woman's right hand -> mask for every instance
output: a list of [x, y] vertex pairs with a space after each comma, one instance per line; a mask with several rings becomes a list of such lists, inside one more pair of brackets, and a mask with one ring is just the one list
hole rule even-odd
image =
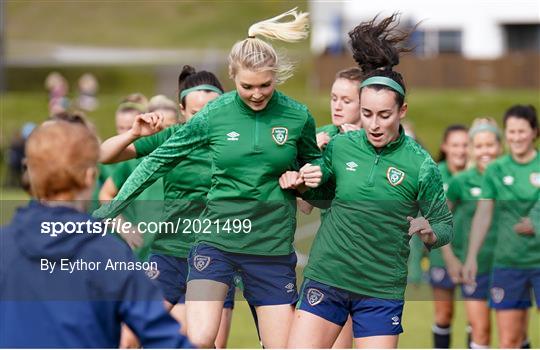
[[462, 270], [462, 283], [464, 284], [471, 285], [476, 285], [477, 265], [476, 258], [471, 258], [473, 257], [468, 256]]
[[327, 132], [320, 132], [316, 134], [316, 139], [318, 148], [322, 150], [328, 143], [330, 140], [331, 139]]
[[450, 276], [454, 284], [458, 284], [463, 282], [463, 276], [462, 278], [463, 269], [463, 265], [459, 259], [453, 254], [449, 254], [449, 255], [445, 261], [447, 265], [447, 269]]
[[283, 173], [279, 179], [279, 184], [282, 189], [295, 189], [300, 191], [304, 190], [305, 191], [307, 189], [304, 184], [304, 179], [301, 177], [300, 172], [294, 171], [285, 171], [287, 172]]
[[164, 118], [162, 114], [155, 112], [140, 114], [136, 116], [131, 128], [129, 131], [134, 138], [138, 138], [152, 135], [162, 130], [163, 130], [163, 122]]

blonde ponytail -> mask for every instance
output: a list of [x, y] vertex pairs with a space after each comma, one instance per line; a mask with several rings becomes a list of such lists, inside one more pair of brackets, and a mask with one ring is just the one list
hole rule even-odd
[[[275, 39], [287, 42], [295, 42], [307, 38], [308, 34], [308, 25], [309, 27], [308, 13], [297, 12], [297, 7], [284, 13], [269, 19], [261, 21], [250, 26], [247, 36], [252, 38], [259, 35], [269, 39]], [[289, 22], [279, 22], [280, 19], [287, 17], [288, 16], [294, 16], [294, 20]]]
[[[229, 55], [229, 75], [233, 80], [239, 69], [247, 69], [253, 71], [273, 71], [276, 75], [276, 81], [278, 84], [283, 82], [293, 75], [294, 66], [284, 58], [279, 56], [270, 44], [256, 37], [261, 36], [270, 39], [276, 39], [288, 42], [294, 42], [306, 38], [308, 34], [308, 13], [297, 13], [296, 8], [277, 16], [254, 24], [248, 29], [248, 38], [238, 42], [233, 46]], [[293, 16], [295, 20], [288, 22], [279, 22], [279, 20], [288, 16]]]

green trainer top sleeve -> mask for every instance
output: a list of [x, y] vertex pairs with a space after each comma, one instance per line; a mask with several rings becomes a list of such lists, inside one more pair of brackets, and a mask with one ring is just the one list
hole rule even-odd
[[[453, 214], [454, 216], [454, 229], [455, 235], [452, 243], [452, 247], [455, 255], [464, 263], [467, 254], [469, 239], [469, 234], [472, 226], [472, 222], [476, 209], [478, 200], [482, 197], [482, 187], [483, 175], [476, 168], [472, 168], [459, 173], [453, 177], [449, 184], [447, 195], [448, 200], [454, 204]], [[495, 225], [491, 225], [487, 235], [477, 257], [478, 267], [478, 273], [482, 274], [491, 273], [495, 247], [497, 239], [497, 234]]]
[[[180, 163], [163, 177], [164, 197], [164, 208], [159, 221], [166, 224], [170, 229], [157, 235], [152, 245], [152, 252], [159, 254], [183, 258], [187, 258], [196, 237], [190, 230], [192, 223], [199, 218], [205, 207], [206, 196], [210, 188], [211, 180], [211, 161], [209, 148], [206, 146], [195, 149]], [[185, 125], [176, 124], [153, 135], [141, 138], [134, 142], [137, 157], [147, 156], [164, 143]]]
[[536, 203], [535, 205], [531, 210], [529, 217], [533, 226], [533, 228], [537, 237], [540, 237], [540, 198], [539, 198]]
[[94, 212], [94, 216], [100, 218], [111, 217], [115, 217], [127, 206], [142, 192], [155, 181], [166, 174], [172, 169], [193, 150], [208, 142], [208, 112], [209, 110], [208, 105], [205, 109], [192, 118], [183, 128], [179, 128], [169, 139], [145, 158], [134, 171], [116, 196], [116, 199], [98, 209]]
[[[444, 192], [448, 192], [449, 184], [453, 176], [449, 169], [448, 165], [446, 161], [442, 161], [438, 163], [438, 168], [442, 178]], [[434, 249], [429, 252], [430, 267], [439, 267], [444, 268], [446, 265], [442, 255], [442, 251], [438, 249]]]

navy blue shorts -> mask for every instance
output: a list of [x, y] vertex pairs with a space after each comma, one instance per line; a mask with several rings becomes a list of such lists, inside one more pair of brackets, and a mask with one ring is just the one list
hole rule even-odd
[[[166, 300], [173, 305], [185, 303], [185, 297], [188, 272], [188, 259], [158, 254], [151, 254], [149, 261], [152, 262], [156, 262], [159, 270], [148, 275], [157, 285], [163, 293]], [[235, 287], [233, 284], [226, 297], [224, 304], [224, 308], [234, 308]]]
[[477, 275], [476, 280], [476, 285], [464, 285], [466, 284], [461, 285], [462, 297], [467, 300], [489, 300], [490, 273], [483, 274]]
[[431, 267], [429, 272], [430, 278], [430, 283], [433, 288], [447, 289], [452, 290], [455, 288], [455, 285], [451, 279], [446, 268], [442, 267]]
[[282, 256], [265, 256], [227, 252], [203, 243], [192, 246], [189, 256], [189, 270], [188, 281], [195, 280], [210, 280], [224, 283], [230, 286], [234, 284], [234, 275], [239, 274], [242, 279], [244, 287], [243, 294], [248, 303], [254, 306], [293, 304], [297, 303], [298, 297], [296, 286], [296, 274], [295, 269], [297, 261], [295, 253]]
[[520, 309], [526, 309], [532, 306], [531, 294], [534, 289], [536, 305], [540, 310], [540, 269], [524, 269], [502, 268], [494, 268], [492, 275], [492, 281], [490, 291], [490, 307], [497, 310]]
[[300, 300], [296, 308], [311, 313], [340, 326], [345, 324], [350, 314], [353, 321], [353, 328], [354, 338], [388, 335], [397, 335], [403, 332], [401, 321], [404, 304], [404, 300], [393, 300], [377, 298], [359, 295], [342, 289], [308, 279], [305, 279], [301, 290]]

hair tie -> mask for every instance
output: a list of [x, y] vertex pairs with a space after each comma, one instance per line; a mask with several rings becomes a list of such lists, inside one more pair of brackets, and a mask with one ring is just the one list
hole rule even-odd
[[248, 38], [249, 39], [253, 39], [256, 37], [253, 35], [248, 35], [247, 39]]

